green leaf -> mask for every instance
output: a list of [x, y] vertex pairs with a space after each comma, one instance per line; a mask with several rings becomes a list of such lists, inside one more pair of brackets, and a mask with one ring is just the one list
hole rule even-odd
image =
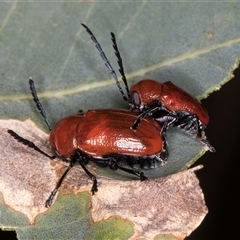
[[[105, 67], [103, 62], [88, 35], [80, 24], [82, 22], [88, 25], [97, 37], [113, 66], [117, 70], [116, 58], [111, 45], [110, 32], [115, 32], [127, 76], [130, 85], [144, 78], [151, 78], [164, 82], [169, 80], [200, 99], [204, 98], [232, 78], [233, 70], [238, 66], [240, 47], [240, 25], [239, 16], [240, 4], [234, 3], [158, 2], [145, 1], [117, 2], [47, 2], [14, 2], [0, 3], [0, 113], [2, 119], [16, 119], [23, 120], [29, 117], [41, 128], [47, 132], [47, 128], [32, 101], [27, 80], [31, 76], [35, 82], [38, 93], [52, 125], [62, 118], [81, 110], [101, 108], [128, 108], [127, 104], [123, 101], [114, 81]], [[167, 135], [170, 148], [170, 156], [167, 165], [159, 169], [146, 171], [146, 175], [154, 177], [165, 176], [188, 167], [200, 157], [206, 151], [201, 144], [175, 129], [170, 129]], [[122, 179], [122, 173], [114, 172], [108, 172], [104, 169], [98, 169], [98, 173]], [[2, 226], [6, 228], [12, 224], [0, 222]]]

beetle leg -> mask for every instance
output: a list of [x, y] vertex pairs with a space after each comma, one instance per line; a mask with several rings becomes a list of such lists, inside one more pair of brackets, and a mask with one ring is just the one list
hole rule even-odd
[[163, 143], [162, 150], [160, 154], [160, 158], [162, 159], [164, 165], [165, 162], [166, 163], [167, 160], [169, 155], [168, 144], [166, 137], [166, 131], [168, 128], [168, 123], [166, 120], [163, 125], [160, 133], [162, 137], [163, 141]]
[[149, 116], [154, 112], [159, 110], [159, 106], [152, 108], [150, 108], [141, 113], [137, 118], [131, 128], [132, 130], [136, 130], [141, 120], [147, 116]]
[[186, 114], [187, 115], [180, 116], [178, 120], [174, 123], [174, 127], [175, 126], [181, 129], [190, 135], [194, 136], [196, 138], [201, 138], [201, 131], [200, 126], [198, 122], [198, 119], [196, 115]]
[[76, 163], [78, 159], [76, 158], [76, 154], [71, 160], [69, 165], [67, 169], [65, 171], [61, 177], [58, 181], [55, 188], [54, 189], [51, 193], [49, 197], [48, 198], [45, 203], [45, 207], [50, 207], [52, 204], [52, 202], [55, 196], [63, 181], [67, 174], [70, 170]]
[[191, 136], [197, 139], [201, 142], [208, 147], [209, 151], [214, 152], [215, 152], [215, 149], [206, 138], [204, 131], [206, 127], [199, 121], [197, 116], [194, 114], [190, 114], [183, 112], [178, 112], [179, 117], [177, 121], [175, 122], [174, 122], [173, 126], [177, 127]]
[[161, 107], [163, 108], [152, 113], [151, 117], [162, 125], [166, 124], [166, 129], [172, 126], [177, 120], [178, 122], [178, 115], [174, 112], [169, 110], [164, 107]]
[[89, 160], [88, 156], [79, 150], [78, 149], [75, 155], [76, 161], [77, 162], [81, 165], [81, 166], [84, 171], [89, 177], [93, 182], [93, 185], [91, 189], [92, 195], [94, 195], [94, 193], [98, 191], [97, 184], [97, 180], [95, 176], [95, 175], [92, 174], [85, 166], [89, 161]]
[[205, 139], [204, 132], [204, 131], [206, 127], [202, 124], [199, 121], [197, 116], [193, 114], [189, 114], [185, 112], [178, 112], [179, 117], [178, 119], [172, 126], [176, 127], [180, 129], [186, 133], [194, 138], [198, 138], [200, 142], [204, 137]]
[[117, 164], [117, 168], [123, 171], [127, 172], [136, 176], [139, 177], [141, 181], [143, 181], [147, 179], [147, 177], [143, 174], [145, 173], [132, 169], [125, 168], [118, 165]]
[[166, 122], [168, 123], [168, 127], [172, 125], [177, 119], [177, 114], [174, 112], [170, 110], [169, 110], [165, 107], [158, 101], [155, 101], [153, 104], [149, 105], [148, 105], [147, 109], [142, 112], [135, 121], [131, 128], [131, 129], [136, 130], [141, 120], [147, 116], [154, 118], [154, 119], [162, 124]]
[[199, 120], [198, 122], [200, 127], [201, 137], [199, 139], [203, 144], [207, 145], [208, 148], [210, 152], [216, 152], [215, 148], [211, 145], [209, 141], [208, 141], [204, 131], [204, 128], [206, 128]]
[[114, 159], [110, 159], [112, 160], [109, 160], [109, 167], [114, 170], [120, 169], [121, 170], [127, 172], [136, 176], [140, 178], [141, 181], [143, 181], [147, 179], [147, 177], [143, 174], [145, 173], [136, 170], [122, 167], [117, 164], [117, 163]]
[[209, 149], [209, 151], [214, 152], [216, 152], [215, 148], [213, 147], [207, 139], [201, 139], [203, 140], [199, 140], [206, 145], [207, 145], [207, 146]]
[[98, 191], [97, 184], [97, 180], [95, 176], [95, 175], [92, 174], [85, 166], [82, 162], [81, 160], [79, 161], [78, 161], [81, 166], [85, 172], [93, 182], [93, 185], [91, 189], [92, 195], [96, 194], [94, 193]]

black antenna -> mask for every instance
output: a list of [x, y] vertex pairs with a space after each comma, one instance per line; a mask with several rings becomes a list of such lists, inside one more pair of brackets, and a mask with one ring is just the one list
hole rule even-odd
[[122, 77], [122, 79], [124, 83], [128, 97], [130, 104], [131, 102], [131, 98], [128, 85], [124, 70], [122, 59], [116, 42], [116, 38], [114, 33], [112, 31], [111, 34], [111, 38], [113, 45], [112, 45], [115, 51], [115, 55], [116, 55], [119, 67], [119, 71]]
[[32, 148], [43, 155], [50, 158], [51, 159], [53, 159], [57, 156], [51, 156], [46, 153], [40, 149], [32, 142], [20, 136], [12, 130], [10, 130], [9, 128], [8, 133], [19, 142], [31, 148]]
[[35, 87], [34, 82], [30, 77], [29, 82], [31, 93], [33, 97], [34, 102], [35, 102], [38, 109], [43, 118], [49, 129], [51, 132], [51, 129], [46, 113], [37, 95], [37, 93]]
[[125, 94], [124, 93], [121, 87], [118, 79], [116, 73], [112, 67], [104, 52], [101, 47], [101, 46], [96, 38], [92, 32], [86, 25], [82, 23], [81, 25], [85, 28], [87, 32], [91, 37], [91, 39], [95, 44], [96, 49], [99, 51], [101, 57], [104, 61], [105, 62], [105, 66], [110, 70], [110, 72], [114, 79], [124, 100], [128, 102], [129, 101]]

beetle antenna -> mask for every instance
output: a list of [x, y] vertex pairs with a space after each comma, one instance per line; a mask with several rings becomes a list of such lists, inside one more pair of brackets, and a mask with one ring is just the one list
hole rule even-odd
[[127, 80], [126, 78], [124, 69], [122, 59], [119, 51], [118, 46], [116, 42], [116, 38], [114, 33], [112, 31], [111, 33], [111, 38], [113, 45], [112, 45], [115, 51], [115, 54], [117, 58], [117, 60], [119, 67], [119, 71], [122, 77], [122, 80], [124, 83], [128, 97], [129, 101], [131, 98], [128, 85]]
[[87, 32], [91, 37], [91, 39], [95, 44], [96, 49], [99, 51], [101, 57], [104, 61], [105, 62], [105, 66], [110, 70], [110, 72], [114, 79], [124, 100], [128, 102], [128, 99], [124, 93], [121, 87], [118, 79], [116, 73], [112, 67], [104, 52], [101, 47], [101, 46], [96, 38], [92, 32], [86, 25], [82, 23], [81, 25], [85, 28]]
[[35, 87], [34, 82], [30, 77], [29, 82], [31, 93], [33, 97], [33, 99], [36, 104], [36, 106], [38, 109], [43, 118], [49, 129], [51, 132], [51, 127], [48, 120], [46, 113], [37, 95], [37, 93]]
[[43, 155], [51, 159], [53, 159], [57, 156], [51, 156], [46, 153], [40, 149], [32, 142], [20, 136], [12, 130], [11, 131], [9, 128], [8, 133], [19, 142], [31, 148], [32, 148]]

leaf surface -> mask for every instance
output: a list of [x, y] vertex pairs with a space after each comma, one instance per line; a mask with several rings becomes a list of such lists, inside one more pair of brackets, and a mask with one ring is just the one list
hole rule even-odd
[[[154, 3], [150, 1], [140, 2], [66, 2], [14, 2], [0, 3], [0, 113], [2, 119], [16, 119], [23, 120], [30, 118], [42, 129], [47, 132], [47, 128], [34, 105], [29, 91], [28, 80], [30, 76], [34, 79], [39, 96], [53, 126], [60, 119], [81, 110], [101, 108], [128, 108], [127, 104], [123, 101], [114, 81], [105, 66], [88, 35], [80, 24], [82, 22], [88, 25], [94, 33], [101, 44], [114, 69], [118, 69], [110, 37], [110, 31], [115, 33], [130, 86], [141, 79], [150, 78], [164, 82], [169, 80], [200, 99], [204, 98], [231, 79], [233, 70], [238, 66], [240, 47], [240, 26], [239, 15], [240, 5], [236, 3], [220, 3], [170, 2]], [[175, 129], [170, 129], [167, 135], [170, 148], [170, 156], [166, 167], [145, 172], [150, 177], [162, 177], [187, 168], [201, 156], [206, 151], [201, 144]], [[31, 174], [31, 164], [29, 170], [23, 166], [18, 166], [28, 184], [36, 185], [36, 189], [44, 187], [46, 195], [39, 196], [31, 200], [31, 195], [26, 194], [32, 213], [26, 218], [5, 208], [1, 212], [6, 211], [9, 218], [0, 216], [1, 224], [4, 228], [20, 228], [28, 222], [34, 214], [46, 211], [43, 207], [32, 207], [33, 202], [43, 203], [59, 175], [54, 177], [48, 166], [43, 167], [42, 157], [38, 156], [38, 167], [46, 174], [47, 184], [35, 182], [36, 177]], [[46, 136], [38, 141], [37, 134], [31, 134], [21, 129], [25, 137], [36, 138], [37, 143], [46, 150], [48, 145]], [[121, 173], [97, 169], [97, 173], [119, 179], [130, 179]], [[14, 144], [14, 139], [7, 141], [2, 139], [1, 159], [7, 154], [4, 143], [9, 147]], [[20, 144], [15, 150], [12, 161], [18, 161], [18, 151], [23, 151]], [[10, 124], [1, 128], [3, 132], [8, 128], [13, 128]], [[17, 194], [13, 199], [26, 199]], [[52, 239], [56, 231], [47, 236]], [[72, 218], [64, 217], [67, 223]], [[120, 234], [119, 239], [128, 239]], [[80, 181], [88, 181], [83, 176]], [[21, 235], [19, 230], [19, 238], [26, 238]], [[85, 220], [90, 221], [89, 215]], [[23, 159], [30, 161], [23, 155]], [[133, 234], [130, 229], [129, 236]], [[25, 148], [25, 152], [31, 151]]]

